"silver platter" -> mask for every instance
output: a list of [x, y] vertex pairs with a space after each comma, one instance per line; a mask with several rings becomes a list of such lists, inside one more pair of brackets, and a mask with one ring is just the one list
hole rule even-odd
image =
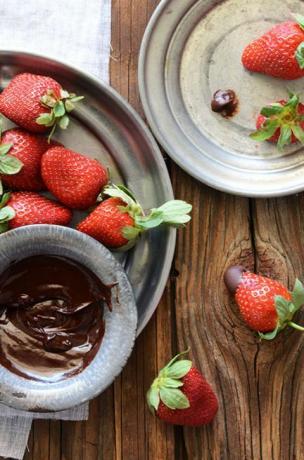
[[[303, 95], [304, 82], [303, 78], [293, 81], [285, 81], [247, 72], [241, 64], [241, 55], [245, 46], [276, 23], [293, 18], [292, 13], [304, 14], [304, 2], [299, 0], [224, 0], [162, 0], [147, 27], [141, 47], [139, 67], [139, 76], [141, 100], [149, 123], [154, 133], [173, 160], [195, 178], [217, 189], [235, 194], [253, 197], [266, 197], [286, 195], [304, 190], [304, 151], [298, 143], [280, 152], [270, 142], [258, 143], [251, 140], [248, 135], [255, 129], [255, 118], [265, 104], [286, 98], [289, 89]], [[210, 104], [213, 93], [219, 89], [234, 89], [240, 101], [238, 114], [227, 120], [211, 111]]]
[[[156, 207], [173, 197], [170, 179], [162, 156], [152, 136], [140, 118], [127, 102], [114, 90], [90, 75], [59, 62], [43, 57], [22, 52], [0, 51], [0, 78], [1, 88], [5, 87], [13, 76], [22, 72], [30, 72], [52, 76], [68, 90], [85, 96], [85, 100], [74, 113], [71, 125], [67, 131], [58, 132], [55, 137], [67, 147], [97, 159], [110, 168], [111, 176], [116, 183], [123, 182], [131, 189], [146, 209]], [[141, 238], [136, 247], [126, 254], [116, 253], [116, 257], [123, 263], [134, 292], [138, 311], [138, 334], [141, 332], [151, 317], [159, 302], [168, 277], [174, 253], [176, 233], [175, 229], [159, 228]], [[75, 218], [73, 225], [82, 217], [79, 213]], [[7, 122], [6, 127], [11, 126]]]

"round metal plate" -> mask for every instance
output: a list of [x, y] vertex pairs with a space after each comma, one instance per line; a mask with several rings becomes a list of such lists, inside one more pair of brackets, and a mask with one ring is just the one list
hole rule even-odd
[[[152, 136], [140, 118], [121, 96], [111, 88], [88, 74], [59, 62], [39, 56], [20, 52], [0, 51], [0, 80], [2, 89], [14, 75], [23, 72], [29, 72], [52, 76], [61, 83], [64, 88], [85, 96], [85, 100], [73, 114], [71, 125], [67, 131], [57, 132], [55, 138], [67, 147], [97, 159], [110, 168], [111, 176], [114, 182], [123, 181], [134, 193], [145, 209], [156, 207], [173, 197], [170, 179], [164, 161]], [[161, 228], [150, 232], [142, 237], [134, 249], [125, 254], [116, 253], [116, 257], [122, 262], [133, 288], [138, 310], [138, 334], [142, 331], [156, 308], [166, 284], [174, 253], [176, 233], [174, 229]], [[81, 218], [81, 214], [76, 214], [73, 225]], [[7, 122], [6, 127], [11, 126]]]
[[[275, 24], [291, 18], [292, 13], [304, 14], [304, 2], [299, 0], [254, 0], [162, 0], [156, 10], [146, 30], [140, 53], [139, 76], [141, 98], [148, 121], [154, 133], [173, 160], [194, 177], [219, 190], [246, 196], [259, 197], [279, 196], [298, 192], [304, 189], [304, 161], [303, 148], [297, 143], [281, 152], [271, 143], [258, 143], [251, 140], [248, 135], [255, 129], [255, 119], [261, 108], [268, 103], [286, 98], [289, 90], [299, 93], [303, 90], [303, 79], [288, 82], [246, 71], [241, 64], [242, 51], [247, 44]], [[210, 110], [211, 97], [217, 89], [234, 89], [240, 101], [238, 114], [227, 120]]]

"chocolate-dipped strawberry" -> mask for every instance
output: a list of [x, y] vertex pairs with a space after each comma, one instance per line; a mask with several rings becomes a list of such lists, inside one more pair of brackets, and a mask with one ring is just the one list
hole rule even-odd
[[304, 285], [297, 279], [292, 292], [279, 282], [266, 277], [249, 272], [243, 266], [231, 266], [226, 271], [224, 277], [225, 284], [230, 292], [234, 295], [241, 314], [244, 320], [249, 327], [259, 333], [260, 338], [271, 340], [275, 338], [279, 332], [288, 326], [292, 327], [300, 331], [304, 331], [304, 327], [300, 326], [292, 321], [294, 315], [304, 304]]

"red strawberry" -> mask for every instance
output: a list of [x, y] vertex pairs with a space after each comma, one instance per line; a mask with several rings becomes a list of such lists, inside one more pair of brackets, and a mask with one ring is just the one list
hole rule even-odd
[[69, 118], [67, 113], [73, 110], [75, 102], [79, 101], [83, 97], [78, 97], [74, 94], [70, 94], [62, 88], [60, 84], [50, 77], [26, 73], [16, 75], [2, 92], [0, 96], [0, 112], [15, 123], [20, 126], [30, 131], [37, 132], [45, 132], [48, 128], [52, 127], [50, 137], [58, 124], [62, 129], [66, 129], [69, 123]]
[[120, 248], [124, 246], [126, 250], [132, 245], [140, 234], [148, 229], [156, 227], [163, 223], [170, 224], [176, 226], [183, 224], [189, 221], [191, 217], [187, 214], [192, 210], [192, 206], [180, 200], [173, 200], [168, 202], [156, 209], [152, 209], [149, 214], [145, 216], [142, 208], [130, 191], [123, 186], [116, 186], [107, 186], [104, 190], [104, 194], [111, 197], [106, 199], [100, 204], [81, 222], [77, 226], [78, 230], [91, 236], [110, 248]]
[[294, 290], [290, 293], [287, 288], [279, 282], [263, 276], [252, 273], [239, 266], [232, 266], [226, 271], [224, 279], [229, 290], [235, 295], [235, 299], [244, 320], [249, 327], [259, 333], [260, 337], [270, 340], [276, 337], [277, 333], [284, 329], [287, 325], [304, 332], [304, 328], [292, 322], [293, 315], [304, 305], [304, 287], [300, 281], [296, 280]]
[[304, 17], [296, 14], [296, 21], [289, 21], [276, 25], [262, 36], [248, 45], [245, 49], [242, 56], [242, 62], [245, 68], [250, 71], [263, 73], [271, 76], [289, 80], [297, 79], [304, 76]]
[[[3, 145], [10, 145], [9, 154], [4, 156], [0, 154], [0, 177], [4, 184], [12, 189], [32, 191], [39, 191], [45, 189], [45, 186], [41, 177], [40, 168], [41, 158], [43, 154], [49, 147], [49, 145], [46, 138], [36, 134], [30, 133], [20, 128], [14, 128], [4, 132], [1, 139], [0, 152]], [[18, 166], [18, 159], [21, 167], [14, 173], [12, 173], [11, 163], [8, 170], [6, 162], [8, 157], [11, 157], [17, 161]], [[4, 165], [1, 164], [4, 158], [6, 161]]]
[[210, 423], [214, 418], [218, 410], [218, 402], [216, 396], [208, 383], [197, 368], [193, 367], [192, 362], [188, 360], [176, 360], [181, 355], [178, 355], [171, 360], [167, 366], [160, 371], [158, 376], [153, 382], [147, 394], [147, 400], [150, 410], [154, 413], [162, 420], [169, 423], [177, 425], [199, 426]]
[[262, 109], [257, 119], [256, 124], [257, 130], [249, 136], [254, 140], [263, 141], [267, 140], [271, 142], [277, 142], [278, 148], [281, 149], [286, 145], [299, 141], [304, 144], [304, 105], [299, 101], [299, 97], [291, 93], [288, 100], [282, 100], [264, 107]]
[[85, 209], [96, 203], [97, 196], [108, 181], [108, 177], [106, 169], [96, 160], [87, 157], [81, 154], [60, 146], [50, 148], [43, 156], [41, 164], [41, 170], [43, 179], [47, 187], [57, 199], [70, 208]]
[[78, 224], [77, 229], [82, 232], [87, 234], [96, 239], [106, 246], [112, 248], [125, 246], [130, 241], [125, 237], [123, 235], [123, 229], [128, 228], [134, 228], [134, 220], [129, 213], [120, 209], [121, 208], [125, 208], [125, 203], [119, 198], [112, 197], [107, 199], [97, 206], [83, 221]]
[[27, 225], [38, 224], [48, 224], [67, 225], [70, 221], [72, 217], [72, 212], [63, 206], [45, 197], [33, 192], [16, 192], [12, 193], [5, 193], [2, 197], [0, 205], [0, 232], [6, 231], [9, 227], [11, 229]]

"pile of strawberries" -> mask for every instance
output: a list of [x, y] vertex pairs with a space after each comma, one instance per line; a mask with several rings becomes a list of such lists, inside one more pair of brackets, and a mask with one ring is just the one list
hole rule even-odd
[[[1, 134], [0, 155], [1, 200], [0, 205], [0, 231], [33, 224], [47, 224], [68, 225], [72, 218], [72, 209], [89, 210], [88, 216], [78, 224], [77, 229], [92, 236], [110, 248], [129, 248], [142, 232], [164, 223], [176, 226], [190, 221], [191, 206], [180, 200], [173, 200], [156, 209], [150, 210], [147, 216], [130, 191], [123, 186], [110, 185], [107, 169], [96, 160], [66, 148], [51, 138], [57, 126], [65, 130], [70, 123], [69, 114], [74, 108], [76, 103], [83, 98], [69, 93], [62, 88], [60, 84], [50, 77], [25, 73], [17, 75], [2, 92], [0, 96], [0, 112], [20, 127], [7, 130]], [[58, 200], [49, 199], [38, 192], [49, 191]], [[11, 191], [3, 193], [3, 185]], [[97, 204], [97, 199], [102, 200], [94, 209], [90, 209]], [[49, 133], [48, 138], [44, 137], [42, 133]]]

